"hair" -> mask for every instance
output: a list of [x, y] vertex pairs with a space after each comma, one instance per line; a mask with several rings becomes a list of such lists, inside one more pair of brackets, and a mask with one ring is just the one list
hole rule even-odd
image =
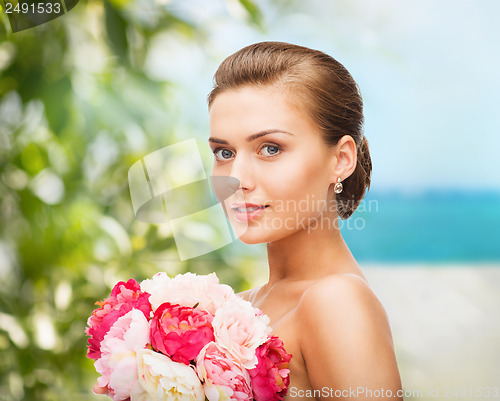
[[261, 42], [246, 47], [229, 56], [221, 63], [214, 76], [214, 86], [208, 97], [208, 106], [210, 107], [216, 96], [225, 91], [246, 86], [257, 86], [272, 85], [282, 88], [302, 105], [318, 126], [327, 145], [334, 146], [345, 135], [349, 135], [355, 140], [357, 151], [357, 162], [354, 172], [343, 180], [343, 191], [336, 195], [337, 213], [341, 219], [348, 219], [357, 208], [366, 191], [370, 186], [372, 166], [368, 143], [363, 131], [363, 103], [359, 87], [345, 67], [332, 57], [320, 51], [296, 45], [280, 42]]

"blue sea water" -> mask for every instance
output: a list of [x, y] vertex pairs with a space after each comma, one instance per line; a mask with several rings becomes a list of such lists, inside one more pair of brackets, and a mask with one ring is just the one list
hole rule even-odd
[[347, 220], [341, 222], [342, 234], [356, 259], [365, 262], [388, 262], [473, 263], [500, 262], [500, 192], [486, 191], [463, 192], [459, 191], [434, 191], [411, 195], [394, 191], [388, 192], [369, 192], [353, 215]]

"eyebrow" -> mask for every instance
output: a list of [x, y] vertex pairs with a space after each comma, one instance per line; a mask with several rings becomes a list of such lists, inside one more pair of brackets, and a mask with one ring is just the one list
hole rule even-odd
[[[268, 129], [270, 130], [265, 130], [249, 136], [246, 139], [247, 142], [250, 142], [261, 137], [275, 133], [284, 133], [290, 135], [295, 135], [291, 133], [290, 132], [279, 129]], [[211, 137], [207, 140], [210, 142], [222, 144], [229, 144], [229, 142], [225, 140], [212, 137]]]

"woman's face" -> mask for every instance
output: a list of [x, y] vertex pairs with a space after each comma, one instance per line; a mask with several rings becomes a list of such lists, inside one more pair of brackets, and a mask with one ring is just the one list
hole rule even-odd
[[327, 207], [331, 215], [331, 208], [327, 202], [330, 184], [335, 180], [332, 176], [335, 159], [333, 150], [324, 143], [319, 129], [302, 108], [289, 101], [282, 89], [271, 86], [258, 87], [248, 86], [220, 93], [212, 103], [210, 110], [210, 135], [209, 142], [215, 157], [212, 176], [230, 176], [239, 179], [239, 189], [224, 201], [226, 213], [237, 235], [243, 242], [251, 244], [276, 241], [299, 231], [312, 229]]

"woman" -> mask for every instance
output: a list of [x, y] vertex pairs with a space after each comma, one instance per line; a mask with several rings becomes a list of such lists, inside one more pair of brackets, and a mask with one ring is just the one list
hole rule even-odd
[[363, 134], [362, 98], [352, 77], [340, 63], [322, 52], [286, 43], [262, 42], [243, 48], [223, 61], [214, 77], [215, 85], [208, 98], [210, 115], [210, 145], [215, 156], [213, 176], [232, 176], [240, 181], [238, 190], [224, 202], [227, 215], [240, 239], [247, 244], [267, 243], [269, 279], [265, 285], [239, 294], [270, 317], [273, 332], [283, 340], [287, 351], [293, 355], [290, 365], [290, 383], [286, 399], [339, 399], [343, 400], [404, 399], [398, 394], [401, 384], [387, 316], [339, 232], [338, 218], [346, 219], [354, 212], [370, 183], [371, 163], [367, 141]]
[[[210, 117], [210, 145], [215, 156], [213, 176], [235, 177], [239, 183], [237, 190], [224, 202], [226, 213], [239, 238], [247, 244], [266, 243], [269, 263], [269, 281], [262, 286], [239, 294], [269, 316], [273, 333], [283, 340], [286, 351], [292, 355], [287, 400], [367, 400], [380, 399], [402, 400], [398, 393], [401, 383], [386, 314], [340, 234], [337, 218], [346, 219], [354, 212], [370, 183], [371, 163], [367, 141], [362, 132], [362, 100], [355, 81], [341, 64], [322, 52], [286, 43], [262, 42], [243, 48], [223, 61], [215, 75], [215, 86], [208, 98]], [[95, 393], [106, 393], [107, 389], [95, 386]]]

